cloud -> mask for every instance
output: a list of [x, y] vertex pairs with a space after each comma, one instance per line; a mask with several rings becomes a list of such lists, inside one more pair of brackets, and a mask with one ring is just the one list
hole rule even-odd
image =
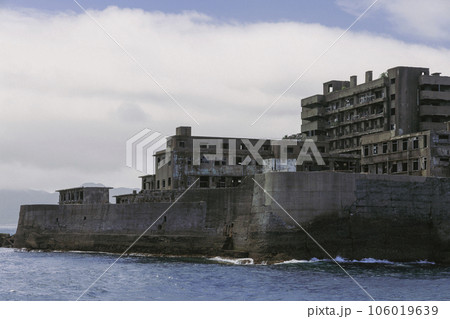
[[52, 14], [35, 11], [0, 9], [0, 43], [2, 50], [0, 86], [0, 153], [0, 188], [35, 188], [56, 189], [94, 180], [110, 186], [135, 186], [139, 172], [125, 167], [125, 141], [146, 127], [172, 136], [177, 125], [192, 125], [194, 134], [212, 136], [279, 137], [300, 131], [300, 99], [321, 92], [322, 83], [331, 79], [346, 79], [356, 73], [362, 80], [365, 70], [373, 70], [376, 75], [396, 65], [427, 66], [446, 75], [450, 69], [449, 50], [409, 44], [366, 32], [349, 32], [300, 79], [255, 126], [249, 126], [344, 30], [320, 25], [289, 22], [240, 24], [219, 22], [200, 13], [169, 14], [111, 7], [104, 10], [90, 12], [120, 44], [128, 50], [187, 111], [199, 121], [199, 127], [85, 14], [70, 12]]
[[[450, 2], [447, 0], [432, 0], [426, 1], [412, 0], [379, 0], [372, 10], [377, 10], [381, 12], [380, 16], [386, 17], [391, 26], [391, 30], [396, 33], [414, 37], [417, 39], [440, 40], [448, 41], [450, 34]], [[365, 0], [356, 2], [351, 0], [337, 0], [336, 3], [345, 11], [356, 16], [360, 15], [374, 0]], [[381, 19], [380, 23], [384, 23]]]

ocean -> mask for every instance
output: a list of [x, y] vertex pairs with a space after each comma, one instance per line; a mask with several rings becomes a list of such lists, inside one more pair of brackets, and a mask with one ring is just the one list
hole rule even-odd
[[[293, 260], [274, 265], [254, 264], [251, 259], [158, 257], [133, 255], [121, 258], [81, 299], [82, 300], [282, 300], [369, 300], [368, 296], [331, 260]], [[0, 248], [0, 300], [76, 300], [116, 259], [119, 255], [102, 253], [68, 252], [49, 252], [27, 251], [5, 248]], [[339, 263], [377, 300], [450, 300], [450, 266], [438, 265], [424, 261], [412, 263], [395, 263], [384, 260], [365, 259], [358, 261], [349, 261], [338, 257]], [[0, 227], [0, 232], [16, 232], [10, 228]]]

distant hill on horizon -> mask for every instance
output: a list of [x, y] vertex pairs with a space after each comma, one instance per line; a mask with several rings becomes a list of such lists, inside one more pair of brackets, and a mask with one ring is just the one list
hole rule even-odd
[[[59, 194], [36, 190], [8, 190], [0, 189], [0, 225], [17, 225], [21, 205], [34, 204], [57, 204], [59, 199]], [[110, 190], [110, 202], [115, 203], [113, 196], [130, 193], [137, 189], [120, 187]], [[88, 187], [102, 187], [102, 184], [86, 183], [81, 186]]]

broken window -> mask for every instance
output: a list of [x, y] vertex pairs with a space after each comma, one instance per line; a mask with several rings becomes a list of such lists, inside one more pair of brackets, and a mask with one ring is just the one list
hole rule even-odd
[[378, 145], [374, 144], [373, 147], [373, 155], [376, 155], [378, 152]]

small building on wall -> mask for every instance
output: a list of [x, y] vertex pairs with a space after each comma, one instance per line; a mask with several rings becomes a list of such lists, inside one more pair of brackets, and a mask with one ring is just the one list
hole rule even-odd
[[102, 204], [109, 203], [109, 190], [113, 188], [110, 187], [79, 187], [67, 189], [59, 190], [55, 191], [59, 193], [59, 205], [72, 204]]

